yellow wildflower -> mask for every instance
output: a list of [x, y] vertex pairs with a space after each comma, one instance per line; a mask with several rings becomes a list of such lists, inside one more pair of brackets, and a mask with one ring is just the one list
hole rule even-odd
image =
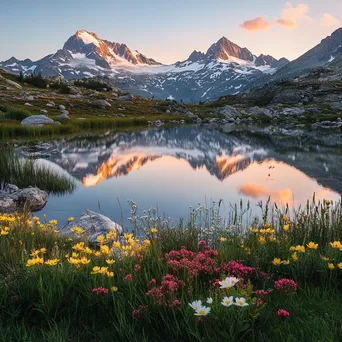
[[285, 231], [288, 231], [290, 226], [289, 224], [285, 224], [283, 227], [284, 232]]
[[298, 262], [299, 257], [298, 259], [298, 255], [297, 252], [294, 252], [291, 257], [292, 257], [292, 260], [296, 262], [297, 260]]
[[114, 286], [111, 287], [112, 292], [117, 292], [118, 291], [118, 287]]
[[72, 249], [76, 250], [77, 251], [84, 251], [85, 249], [85, 243], [83, 242], [81, 242], [77, 244], [72, 247]]
[[285, 265], [289, 265], [290, 263], [290, 261], [288, 260], [283, 260], [281, 263]]
[[86, 258], [87, 257], [83, 257], [80, 259], [80, 263], [84, 265], [87, 264], [88, 264], [92, 261], [91, 260]]
[[340, 249], [341, 251], [342, 245], [340, 241], [333, 241], [335, 242], [330, 242], [331, 247], [335, 249]]
[[50, 266], [56, 266], [60, 260], [61, 259], [50, 259], [46, 261], [45, 264], [49, 265]]
[[115, 260], [113, 259], [107, 259], [106, 262], [108, 265], [111, 265], [115, 263]]
[[80, 227], [76, 226], [77, 227], [73, 227], [71, 230], [71, 232], [76, 233], [74, 234], [80, 235], [84, 233], [86, 231]]
[[68, 220], [70, 222], [74, 221], [74, 217], [69, 217]]
[[332, 263], [328, 263], [328, 268], [331, 270], [335, 269], [335, 265]]
[[261, 236], [260, 236], [258, 240], [259, 244], [265, 244], [266, 242], [266, 241], [265, 237]]
[[53, 225], [57, 225], [57, 220], [51, 220], [50, 219], [49, 224]]
[[157, 233], [158, 231], [158, 229], [154, 227], [154, 228], [151, 229], [151, 233]]
[[338, 265], [337, 263], [337, 267], [340, 269], [342, 269], [342, 263], [341, 261]]
[[31, 267], [36, 265], [39, 264], [43, 264], [44, 262], [43, 258], [38, 257], [34, 257], [36, 258], [28, 259], [26, 266], [29, 267]]
[[318, 247], [318, 244], [315, 244], [314, 242], [309, 242], [306, 246], [310, 249], [314, 249], [315, 251]]
[[4, 236], [9, 234], [9, 231], [1, 229], [3, 230], [0, 231], [0, 235]]
[[290, 216], [284, 215], [283, 215], [282, 219], [283, 217], [283, 221], [288, 222], [290, 220], [289, 217]]
[[274, 258], [272, 262], [273, 265], [277, 266], [281, 265], [281, 259], [279, 258]]
[[103, 254], [110, 255], [111, 253], [111, 252], [110, 248], [106, 245], [101, 245], [100, 248], [101, 253]]
[[117, 235], [116, 232], [112, 231], [108, 233], [107, 232], [106, 238], [109, 239], [116, 239]]
[[97, 238], [97, 241], [101, 244], [105, 242], [105, 237], [103, 235], [99, 235]]
[[227, 238], [223, 237], [221, 237], [220, 240], [222, 242], [226, 242], [227, 240]]

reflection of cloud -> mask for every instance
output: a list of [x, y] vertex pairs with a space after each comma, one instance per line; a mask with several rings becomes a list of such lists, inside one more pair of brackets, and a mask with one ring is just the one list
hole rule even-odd
[[341, 25], [341, 21], [330, 14], [328, 13], [324, 13], [320, 19], [320, 25], [324, 27], [338, 27]]
[[297, 22], [302, 20], [311, 21], [313, 19], [306, 14], [309, 12], [309, 6], [305, 4], [298, 4], [297, 6], [293, 6], [289, 1], [283, 10], [282, 9], [281, 18], [276, 19], [269, 21], [260, 16], [250, 20], [245, 21], [239, 26], [248, 31], [257, 31], [270, 29], [269, 28], [274, 25], [279, 25], [285, 28], [292, 29], [297, 27]]
[[264, 186], [253, 183], [249, 183], [242, 185], [240, 189], [239, 188], [239, 193], [252, 198], [257, 199], [263, 197], [271, 197], [272, 200], [277, 203], [289, 203], [293, 201], [293, 195], [292, 190], [288, 188], [282, 189], [278, 191], [270, 190], [268, 189]]

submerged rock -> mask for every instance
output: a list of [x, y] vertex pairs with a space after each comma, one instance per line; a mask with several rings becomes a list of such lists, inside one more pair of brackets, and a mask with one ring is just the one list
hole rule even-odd
[[105, 235], [110, 232], [122, 233], [122, 227], [118, 224], [114, 222], [107, 217], [101, 214], [94, 212], [90, 210], [86, 210], [83, 214], [73, 221], [66, 224], [59, 230], [59, 234], [66, 236], [75, 236], [70, 230], [74, 227], [80, 227], [85, 230], [85, 234], [89, 237], [87, 238], [90, 243], [97, 243], [97, 237], [101, 235]]

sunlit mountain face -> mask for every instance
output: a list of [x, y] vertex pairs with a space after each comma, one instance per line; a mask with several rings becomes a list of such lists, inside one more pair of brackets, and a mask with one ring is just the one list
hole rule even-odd
[[[47, 162], [62, 172], [66, 172], [79, 181], [79, 185], [73, 194], [61, 198], [51, 196], [43, 212], [52, 217], [62, 221], [70, 216], [80, 214], [85, 207], [97, 211], [99, 205], [103, 213], [118, 219], [131, 216], [125, 204], [127, 199], [132, 199], [145, 209], [158, 207], [160, 212], [175, 219], [188, 214], [189, 206], [195, 206], [199, 203], [222, 200], [227, 208], [241, 200], [250, 202], [256, 212], [259, 201], [265, 201], [269, 198], [279, 206], [287, 204], [293, 208], [303, 205], [315, 195], [316, 200], [328, 199], [338, 200], [342, 193], [342, 155], [338, 147], [329, 148], [329, 142], [337, 141], [334, 137], [321, 143], [306, 136], [297, 137], [277, 134], [265, 137], [259, 135], [237, 131], [226, 133], [200, 127], [179, 127], [167, 129], [154, 129], [138, 132], [118, 133], [88, 138], [81, 137], [55, 143], [59, 153], [51, 156]], [[300, 143], [305, 138], [305, 144]]]

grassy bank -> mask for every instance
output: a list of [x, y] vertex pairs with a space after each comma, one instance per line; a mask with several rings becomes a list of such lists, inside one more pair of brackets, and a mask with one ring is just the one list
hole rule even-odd
[[[165, 228], [161, 221], [153, 222], [132, 216], [136, 236], [130, 234], [99, 236], [97, 246], [88, 246], [85, 232], [79, 226], [73, 229], [72, 238], [58, 236], [57, 221], [39, 222], [38, 218], [15, 215], [0, 215], [0, 340], [7, 341], [218, 341], [340, 341], [342, 336], [341, 298], [342, 280], [342, 204], [326, 202], [312, 204], [295, 214], [276, 211], [271, 221], [256, 223], [249, 227], [223, 223], [215, 213], [193, 211], [188, 224]], [[201, 307], [197, 308], [198, 303], [188, 304], [197, 300], [201, 300]]]
[[66, 176], [58, 174], [47, 167], [41, 165], [37, 165], [36, 161], [28, 159], [23, 159], [16, 155], [12, 149], [6, 148], [0, 148], [0, 184], [14, 184], [20, 188], [25, 188], [29, 186], [35, 186], [43, 190], [56, 194], [60, 194], [73, 191], [76, 186], [72, 179]]

